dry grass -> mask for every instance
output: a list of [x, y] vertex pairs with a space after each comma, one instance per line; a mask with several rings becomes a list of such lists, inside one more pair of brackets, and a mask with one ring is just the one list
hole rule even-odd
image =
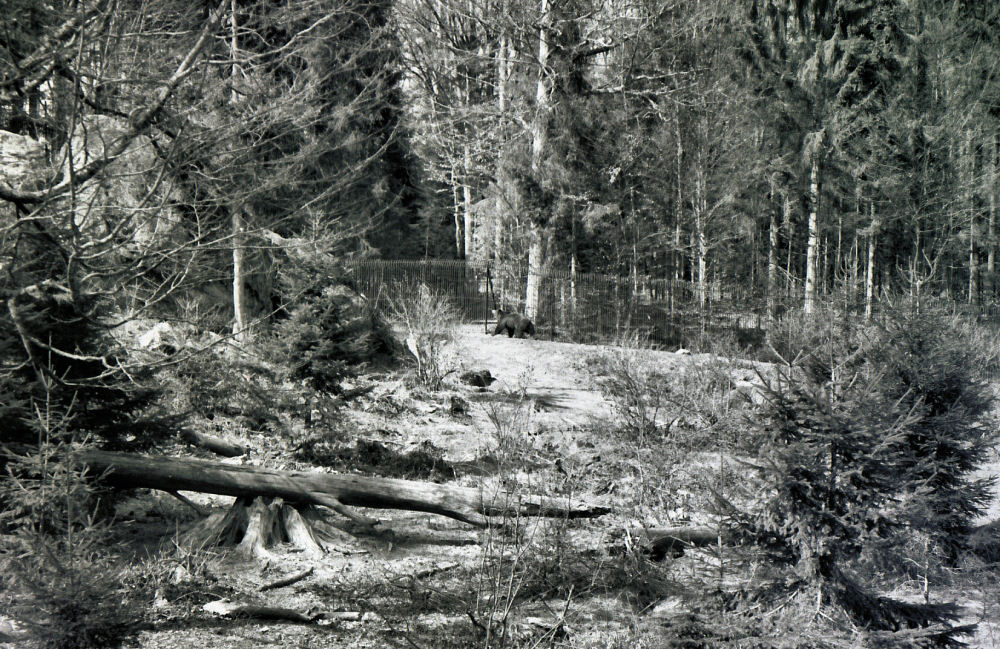
[[[349, 647], [615, 648], [797, 646], [864, 647], [864, 636], [805, 595], [777, 600], [761, 596], [775, 577], [764, 555], [731, 548], [699, 548], [653, 563], [644, 550], [643, 528], [685, 524], [720, 525], [728, 514], [727, 505], [754, 498], [753, 476], [742, 462], [753, 441], [732, 435], [752, 401], [744, 396], [758, 372], [709, 355], [679, 356], [670, 353], [489, 337], [478, 327], [463, 327], [441, 355], [450, 368], [488, 368], [500, 381], [484, 391], [460, 384], [449, 374], [435, 391], [417, 389], [400, 373], [377, 379], [380, 387], [340, 410], [337, 442], [356, 450], [359, 439], [392, 451], [366, 455], [366, 472], [391, 474], [399, 458], [427, 445], [454, 470], [457, 483], [483, 486], [504, 499], [532, 493], [597, 500], [612, 507], [614, 513], [595, 520], [507, 518], [480, 530], [429, 514], [389, 511], [364, 512], [381, 520], [380, 532], [345, 535], [342, 550], [313, 560], [279, 546], [270, 564], [236, 563], [225, 553], [192, 554], [170, 548], [150, 561], [164, 568], [156, 573], [156, 606], [149, 602], [153, 626], [135, 636], [134, 645], [145, 648], [270, 646]], [[928, 597], [962, 603], [965, 620], [980, 622], [970, 647], [1000, 649], [999, 557], [986, 555], [928, 585]], [[316, 625], [216, 619], [200, 608], [206, 601], [224, 596], [237, 601], [312, 611], [361, 611], [361, 620]], [[311, 565], [315, 573], [296, 585], [260, 594], [260, 584]], [[607, 389], [606, 379], [615, 372], [629, 373], [621, 399]], [[924, 583], [886, 584], [902, 596], [923, 597]], [[172, 509], [160, 520], [165, 539], [174, 533], [173, 521], [191, 516]], [[276, 461], [288, 462], [279, 436], [261, 451]], [[205, 506], [224, 507], [226, 498], [195, 496]], [[454, 397], [468, 405], [462, 413], [451, 410]]]

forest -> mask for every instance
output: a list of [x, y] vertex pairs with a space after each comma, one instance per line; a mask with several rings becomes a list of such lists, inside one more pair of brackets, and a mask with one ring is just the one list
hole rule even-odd
[[[995, 493], [1000, 335], [996, 317], [1000, 173], [1000, 3], [973, 0], [5, 0], [0, 35], [0, 481], [0, 642], [42, 647], [289, 645], [451, 647], [997, 647], [1000, 634], [998, 500]], [[501, 290], [464, 275], [479, 309], [514, 308], [537, 323], [528, 339], [486, 336], [491, 327], [424, 275], [390, 286], [383, 272], [417, 260], [490, 270]], [[585, 276], [622, 284], [648, 317], [675, 312], [674, 286], [700, 317], [695, 346], [652, 338], [616, 301], [587, 300]], [[711, 302], [737, 293], [753, 312], [724, 314], [753, 343], [708, 327]], [[601, 337], [582, 335], [579, 323], [608, 317], [615, 322]]]

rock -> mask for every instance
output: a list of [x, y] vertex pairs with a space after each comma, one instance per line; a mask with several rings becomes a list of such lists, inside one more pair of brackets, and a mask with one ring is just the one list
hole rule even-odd
[[685, 614], [687, 611], [683, 601], [678, 597], [669, 597], [656, 605], [649, 613], [650, 617], [661, 619], [671, 619]]
[[16, 134], [8, 131], [0, 130], [0, 182], [5, 182], [15, 190], [33, 189], [41, 182], [46, 174], [46, 162], [45, 147], [43, 143], [28, 136]]
[[450, 399], [450, 409], [451, 414], [466, 414], [468, 410], [468, 403], [464, 400], [456, 396], [452, 396]]
[[[179, 232], [182, 216], [174, 205], [184, 200], [182, 193], [167, 176], [159, 173], [163, 163], [154, 146], [154, 141], [149, 135], [138, 135], [118, 159], [110, 163], [98, 177], [79, 188], [76, 195], [76, 217], [82, 231], [92, 237], [107, 236], [114, 227], [127, 218], [130, 225], [122, 231], [119, 252], [123, 254], [138, 254], [170, 244]], [[126, 119], [104, 115], [88, 115], [73, 130], [69, 144], [72, 148], [72, 164], [76, 170], [107, 155], [130, 128]], [[68, 175], [68, 159], [62, 173]]]
[[165, 322], [159, 322], [148, 331], [137, 338], [138, 346], [144, 349], [154, 349], [162, 345], [164, 337], [172, 331], [171, 326]]
[[474, 387], [487, 387], [496, 380], [489, 371], [490, 370], [477, 370], [466, 372], [460, 375], [460, 380], [465, 383]]

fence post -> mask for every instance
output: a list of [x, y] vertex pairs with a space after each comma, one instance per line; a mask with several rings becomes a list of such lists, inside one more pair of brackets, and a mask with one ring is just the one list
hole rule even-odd
[[490, 311], [489, 306], [489, 298], [492, 285], [490, 267], [490, 266], [487, 262], [486, 269], [486, 279], [484, 295], [484, 308], [483, 315], [484, 333], [488, 335], [489, 331], [488, 324]]

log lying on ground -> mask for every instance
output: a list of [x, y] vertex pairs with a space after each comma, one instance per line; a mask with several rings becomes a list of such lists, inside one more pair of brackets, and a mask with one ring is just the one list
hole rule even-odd
[[289, 621], [303, 623], [313, 623], [321, 620], [334, 621], [358, 621], [362, 619], [363, 613], [359, 611], [344, 611], [320, 612], [309, 614], [286, 608], [237, 603], [226, 600], [218, 600], [204, 604], [202, 609], [215, 615], [230, 617], [245, 617], [269, 620]]
[[193, 445], [201, 447], [213, 452], [224, 457], [235, 457], [240, 456], [246, 453], [246, 447], [236, 443], [214, 436], [187, 429], [179, 431], [181, 438]]
[[255, 467], [235, 466], [203, 460], [169, 457], [155, 457], [90, 450], [80, 453], [80, 460], [95, 474], [106, 474], [104, 480], [110, 484], [125, 488], [151, 488], [170, 492], [189, 491], [235, 496], [247, 500], [258, 497], [280, 498], [289, 503], [329, 507], [361, 524], [372, 525], [373, 521], [347, 510], [347, 506], [396, 509], [434, 513], [478, 526], [487, 526], [489, 516], [545, 516], [579, 518], [600, 516], [609, 512], [608, 508], [559, 498], [540, 496], [519, 497], [502, 491], [495, 493], [482, 489], [388, 478], [298, 471], [281, 471]]
[[681, 556], [686, 548], [712, 546], [721, 543], [726, 544], [732, 541], [733, 534], [731, 530], [702, 526], [678, 526], [676, 527], [652, 528], [644, 530], [651, 557], [655, 560], [660, 560], [669, 555], [673, 557]]

